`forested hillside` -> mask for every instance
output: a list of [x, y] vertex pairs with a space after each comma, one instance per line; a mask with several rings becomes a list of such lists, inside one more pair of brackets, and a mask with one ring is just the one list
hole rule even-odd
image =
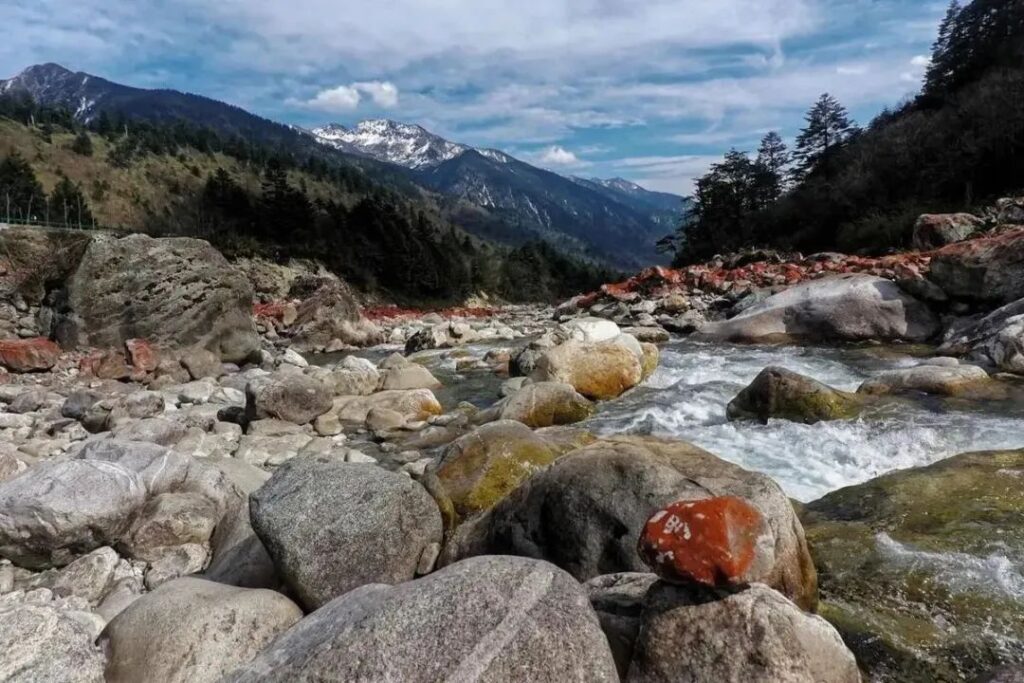
[[262, 255], [278, 259], [294, 257], [317, 258], [358, 287], [404, 300], [453, 301], [482, 290], [512, 300], [547, 300], [574, 294], [608, 280], [613, 274], [563, 256], [544, 244], [530, 243], [510, 250], [473, 237], [445, 220], [432, 197], [414, 188], [383, 188], [356, 167], [313, 156], [305, 157], [182, 122], [158, 124], [102, 116], [87, 128], [75, 122], [66, 110], [41, 107], [21, 98], [0, 98], [0, 220], [57, 224], [85, 228], [99, 227], [196, 236], [209, 240], [229, 255]]
[[883, 112], [864, 129], [858, 128], [838, 101], [826, 94], [811, 108], [792, 152], [775, 133], [766, 136], [756, 157], [733, 149], [698, 182], [692, 221], [678, 232], [673, 245], [677, 262], [688, 263], [753, 245], [814, 251], [831, 249], [876, 253], [907, 246], [915, 217], [924, 212], [971, 210], [1002, 194], [1024, 190], [1024, 1], [976, 0], [964, 6], [951, 3], [934, 45], [931, 64], [919, 96], [895, 109]]

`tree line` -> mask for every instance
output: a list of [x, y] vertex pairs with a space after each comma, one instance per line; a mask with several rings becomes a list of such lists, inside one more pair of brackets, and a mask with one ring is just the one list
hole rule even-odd
[[733, 149], [696, 182], [694, 212], [664, 246], [675, 251], [677, 264], [701, 261], [714, 255], [754, 246], [811, 251], [832, 250], [879, 253], [908, 246], [914, 220], [920, 213], [973, 209], [1001, 195], [1024, 188], [1024, 1], [976, 0], [966, 5], [951, 3], [941, 24], [920, 94], [897, 109], [884, 111], [865, 128], [858, 127], [842, 104], [826, 93], [811, 108], [790, 152], [777, 132], [766, 135], [755, 156]]

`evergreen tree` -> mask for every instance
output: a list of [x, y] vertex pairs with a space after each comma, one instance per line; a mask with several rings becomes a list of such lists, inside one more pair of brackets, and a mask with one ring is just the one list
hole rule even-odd
[[958, 0], [951, 0], [943, 20], [940, 24], [937, 37], [932, 46], [932, 55], [930, 64], [926, 73], [924, 92], [936, 95], [945, 91], [953, 69], [950, 59], [950, 51], [951, 43], [961, 9]]
[[44, 214], [45, 194], [29, 163], [18, 152], [13, 152], [0, 162], [0, 214], [0, 220], [20, 220], [25, 221], [37, 219]]
[[806, 127], [802, 129], [796, 140], [796, 148], [793, 157], [797, 164], [794, 175], [798, 180], [805, 178], [813, 172], [819, 172], [828, 180], [833, 173], [832, 160], [836, 152], [859, 131], [857, 127], [850, 119], [847, 110], [830, 94], [824, 93], [805, 116]]
[[790, 162], [790, 155], [786, 146], [780, 135], [776, 131], [771, 131], [762, 138], [758, 151], [756, 162], [766, 173], [765, 179], [766, 181], [765, 194], [767, 201], [775, 201], [781, 195], [784, 188], [785, 170]]
[[62, 174], [59, 182], [55, 187], [49, 199], [49, 218], [51, 223], [58, 223], [68, 228], [93, 228], [95, 223], [86, 199], [80, 187]]
[[81, 129], [76, 136], [71, 146], [71, 150], [77, 154], [83, 156], [92, 156], [93, 152], [93, 147], [90, 135], [88, 133], [85, 129]]

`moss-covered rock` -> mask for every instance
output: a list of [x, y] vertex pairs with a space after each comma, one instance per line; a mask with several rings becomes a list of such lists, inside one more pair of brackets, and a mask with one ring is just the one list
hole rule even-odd
[[820, 612], [836, 626], [873, 680], [930, 681], [967, 681], [1006, 662], [1024, 660], [1024, 490], [1024, 454], [1024, 450], [962, 454], [927, 467], [891, 473], [861, 485], [842, 489], [806, 506], [802, 518], [819, 577], [822, 600]]
[[863, 397], [834, 389], [813, 379], [779, 367], [768, 367], [763, 370], [748, 387], [744, 389], [728, 404], [727, 415], [730, 420], [757, 419], [766, 422], [771, 417], [809, 424], [824, 421], [857, 417], [863, 406]]
[[447, 447], [436, 470], [436, 475], [450, 498], [457, 514], [464, 518], [492, 507], [537, 471], [555, 460], [557, 456], [552, 446], [519, 421], [502, 420], [481, 427], [455, 441]]
[[581, 394], [593, 400], [607, 400], [615, 398], [640, 383], [643, 372], [639, 354], [622, 343], [612, 340], [599, 343], [566, 342], [546, 351], [537, 362], [530, 378], [537, 382], [558, 382], [572, 385]]
[[594, 411], [594, 404], [576, 391], [571, 385], [553, 382], [541, 382], [526, 385], [510, 397], [503, 406], [500, 415], [501, 419], [518, 421], [532, 428], [539, 428], [576, 423], [590, 417]]

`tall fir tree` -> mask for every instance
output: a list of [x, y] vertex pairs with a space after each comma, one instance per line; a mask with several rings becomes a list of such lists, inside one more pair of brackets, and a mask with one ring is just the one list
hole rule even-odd
[[806, 125], [801, 131], [796, 140], [796, 147], [793, 157], [796, 163], [793, 175], [796, 180], [802, 180], [812, 173], [820, 173], [827, 181], [835, 171], [832, 167], [835, 153], [858, 132], [858, 128], [840, 102], [826, 92], [818, 100], [805, 116]]
[[769, 201], [775, 201], [782, 193], [785, 187], [786, 168], [790, 165], [791, 158], [788, 149], [780, 135], [775, 131], [770, 131], [762, 139], [759, 146], [756, 162], [764, 171], [766, 175], [765, 179], [766, 183], [765, 191], [766, 197]]

